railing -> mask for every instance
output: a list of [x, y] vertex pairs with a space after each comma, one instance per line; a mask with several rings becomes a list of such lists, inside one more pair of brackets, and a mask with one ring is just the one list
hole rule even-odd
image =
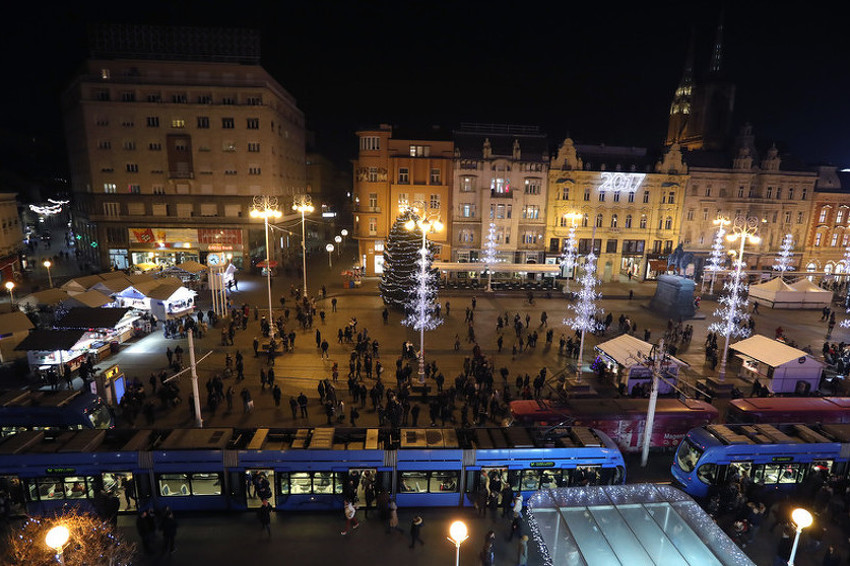
[[512, 199], [513, 197], [513, 193], [512, 191], [508, 192], [499, 192], [493, 189], [491, 189], [490, 194], [491, 198], [503, 198]]

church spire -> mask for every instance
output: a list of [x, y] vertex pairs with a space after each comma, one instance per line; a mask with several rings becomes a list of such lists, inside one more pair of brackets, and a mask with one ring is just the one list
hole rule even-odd
[[666, 145], [670, 145], [681, 142], [683, 138], [687, 136], [686, 132], [692, 111], [694, 83], [695, 30], [692, 30], [682, 78], [676, 90], [671, 104]]
[[724, 17], [723, 12], [721, 12], [719, 21], [716, 29], [711, 58], [709, 66], [709, 72], [715, 74], [720, 73], [722, 65], [723, 45], [723, 21]]

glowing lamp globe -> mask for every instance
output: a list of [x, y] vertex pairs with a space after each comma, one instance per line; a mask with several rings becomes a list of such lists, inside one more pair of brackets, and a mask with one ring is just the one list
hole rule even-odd
[[52, 264], [49, 260], [45, 260], [43, 263], [43, 264], [46, 268], [50, 268], [52, 265]]
[[342, 237], [340, 236], [336, 236], [334, 239], [334, 240], [337, 244], [341, 243], [342, 239]]
[[408, 220], [404, 225], [407, 230], [412, 231], [416, 228], [416, 223], [412, 220]]
[[340, 232], [343, 237], [346, 237], [348, 234], [349, 233], [347, 229], [344, 229]]
[[454, 521], [450, 526], [450, 536], [453, 541], [458, 544], [462, 542], [468, 538], [468, 531], [467, 527], [465, 523], [461, 521]]
[[15, 287], [15, 284], [11, 281], [7, 281], [5, 284], [6, 289], [10, 291]]
[[334, 250], [334, 246], [331, 244], [327, 244], [326, 247], [326, 251], [330, 253], [331, 252]]
[[795, 525], [800, 529], [804, 529], [812, 525], [813, 521], [813, 518], [810, 512], [805, 509], [797, 508], [792, 513], [792, 520]]
[[69, 539], [70, 535], [69, 529], [62, 525], [58, 525], [49, 530], [46, 536], [45, 541], [48, 547], [52, 548], [58, 552], [63, 548]]

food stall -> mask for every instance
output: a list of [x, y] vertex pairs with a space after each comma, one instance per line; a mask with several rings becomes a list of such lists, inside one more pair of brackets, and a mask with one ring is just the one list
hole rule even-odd
[[54, 328], [65, 329], [84, 329], [88, 332], [84, 338], [90, 340], [90, 349], [98, 351], [98, 357], [102, 360], [104, 350], [108, 350], [111, 343], [122, 343], [134, 337], [134, 324], [141, 318], [129, 308], [97, 308], [81, 307], [68, 310], [67, 314], [54, 324]]
[[343, 280], [343, 288], [351, 288], [360, 287], [362, 283], [362, 270], [359, 268], [355, 268], [351, 270], [346, 270], [341, 273]]
[[[626, 393], [630, 394], [635, 386], [651, 385], [652, 371], [643, 362], [651, 353], [654, 346], [628, 334], [624, 334], [613, 339], [597, 345], [595, 349], [598, 355], [598, 363], [604, 363], [608, 373], [612, 375], [614, 386], [624, 386]], [[662, 394], [673, 392], [673, 386], [677, 380], [679, 367], [688, 367], [687, 363], [677, 358], [668, 355], [662, 369], [666, 374], [666, 378], [658, 382], [658, 391]]]
[[186, 288], [178, 277], [170, 276], [134, 285], [117, 294], [116, 298], [122, 306], [148, 312], [159, 320], [166, 320], [181, 317], [191, 313], [194, 308], [194, 299], [196, 291]]
[[818, 389], [823, 369], [825, 364], [803, 351], [762, 335], [756, 335], [730, 345], [730, 349], [734, 352], [741, 363], [739, 376], [751, 382], [758, 378], [760, 383], [773, 393], [793, 393], [802, 395]]
[[26, 295], [17, 302], [19, 309], [27, 311], [40, 310], [56, 307], [68, 299], [70, 295], [62, 289], [52, 288]]
[[68, 363], [72, 371], [76, 370], [89, 352], [85, 345], [88, 341], [83, 339], [87, 331], [80, 329], [38, 329], [31, 332], [14, 350], [26, 352], [30, 368], [45, 372], [53, 370], [60, 374], [62, 373], [61, 365]]
[[18, 357], [22, 357], [22, 354], [15, 355], [15, 348], [28, 334], [30, 330], [34, 328], [33, 323], [26, 314], [18, 310], [12, 312], [0, 314], [0, 364], [10, 361]]
[[63, 302], [63, 306], [68, 308], [83, 307], [97, 308], [111, 305], [115, 302], [112, 298], [97, 290], [89, 290], [89, 291], [71, 296]]

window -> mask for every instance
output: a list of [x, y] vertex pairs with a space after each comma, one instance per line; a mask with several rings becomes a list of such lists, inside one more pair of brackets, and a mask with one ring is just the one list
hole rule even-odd
[[373, 210], [377, 209], [378, 205], [378, 194], [376, 193], [369, 193], [368, 198], [369, 207], [372, 211]]
[[826, 221], [828, 210], [827, 206], [820, 209], [819, 218], [818, 222], [821, 223], [827, 222]]
[[630, 228], [632, 227], [632, 215], [630, 214], [625, 216], [625, 228], [629, 229]]
[[234, 127], [234, 118], [230, 117], [226, 118], [222, 118], [222, 128], [225, 129], [233, 129]]
[[104, 192], [107, 193], [116, 193], [117, 191], [117, 187], [115, 183], [104, 183]]
[[460, 205], [460, 216], [466, 218], [473, 218], [477, 215], [475, 213], [476, 211], [476, 206], [473, 204], [465, 203]]
[[246, 99], [246, 104], [252, 106], [257, 106], [262, 105], [262, 98], [259, 96], [251, 96]]
[[662, 194], [661, 201], [662, 204], [666, 204], [667, 199], [667, 195], [666, 194]]
[[585, 213], [582, 218], [581, 225], [583, 227], [588, 227], [589, 221], [589, 217], [587, 213]]
[[[789, 188], [788, 191], [788, 200], [794, 200], [794, 190], [793, 188]], [[779, 193], [779, 189], [777, 192]]]
[[603, 215], [604, 214], [600, 213], [596, 215], [596, 222], [595, 226], [598, 227], [602, 227], [603, 225]]
[[523, 232], [522, 243], [525, 244], [535, 244], [540, 236], [540, 235], [534, 232]]
[[844, 211], [843, 209], [839, 209], [836, 213], [836, 218], [835, 222], [836, 224], [840, 224], [843, 220], [844, 216]]
[[801, 193], [801, 200], [806, 200], [807, 198], [807, 194], [808, 190], [804, 188]]
[[97, 145], [98, 149], [105, 150], [111, 149], [111, 142], [107, 140], [101, 140], [103, 141], [99, 141]]
[[776, 198], [777, 200], [781, 198], [782, 189], [778, 187], [776, 189]]
[[[569, 225], [568, 218], [567, 220], [566, 216], [562, 216], [559, 220], [559, 226], [562, 227], [568, 227]], [[557, 251], [559, 250], [554, 250]]]
[[398, 171], [398, 184], [409, 184], [409, 168], [404, 167], [400, 167]]
[[568, 195], [570, 194], [569, 187], [562, 187], [560, 195], [560, 199], [563, 200], [569, 200], [570, 196]]
[[198, 104], [212, 104], [213, 100], [213, 99], [212, 95], [198, 95], [197, 100]]
[[541, 208], [537, 205], [526, 205], [523, 210], [523, 219], [539, 219], [539, 210]]
[[210, 126], [210, 122], [209, 117], [205, 116], [200, 116], [198, 117], [197, 118], [197, 128], [202, 129], [208, 129]]
[[642, 255], [644, 252], [645, 240], [624, 240], [622, 246], [622, 255]]
[[222, 105], [234, 105], [235, 103], [235, 98], [230, 96], [225, 96], [223, 97], [222, 98]]
[[176, 216], [183, 218], [188, 218], [194, 216], [194, 205], [190, 203], [178, 203], [176, 206]]
[[711, 187], [709, 186], [707, 186], [705, 190], [705, 196], [707, 197], [711, 197]]
[[629, 191], [628, 194], [627, 202], [632, 203], [634, 203], [635, 196], [634, 192]]
[[247, 129], [255, 129], [253, 130], [259, 129], [259, 119], [257, 118], [247, 118], [246, 121], [246, 125]]
[[135, 141], [129, 140], [125, 140], [123, 144], [123, 149], [131, 151], [136, 149], [136, 145]]
[[400, 493], [457, 493], [459, 490], [459, 472], [455, 471], [433, 471], [427, 472], [403, 471], [399, 473], [399, 484], [396, 489]]
[[791, 212], [787, 211], [784, 214], [784, 220], [785, 224], [790, 224], [791, 222]]
[[167, 216], [167, 204], [155, 203], [152, 206], [152, 216]]
[[541, 181], [538, 179], [525, 179], [525, 194], [534, 195], [539, 195], [541, 191]]
[[648, 191], [644, 191], [643, 196], [643, 203], [648, 203], [649, 201], [649, 193]]
[[598, 194], [598, 201], [600, 202], [604, 202], [605, 200], [605, 191], [601, 190], [600, 190]]
[[121, 121], [121, 125], [124, 127], [134, 127], [134, 120], [131, 118], [123, 118]]
[[474, 244], [474, 236], [471, 230], [460, 230], [458, 240], [460, 243], [467, 244]]
[[430, 197], [430, 201], [429, 205], [431, 209], [435, 209], [436, 210], [440, 209], [441, 201], [440, 195], [438, 194], [431, 194]]
[[430, 185], [441, 185], [441, 170], [438, 168], [431, 168], [430, 173]]
[[260, 175], [261, 173], [261, 167], [257, 166], [249, 166], [248, 173], [249, 171], [249, 175]]
[[491, 192], [496, 194], [505, 195], [510, 195], [510, 184], [506, 179], [502, 178], [496, 178], [491, 180]]
[[153, 142], [149, 143], [149, 150], [154, 151], [160, 151], [162, 148], [161, 143], [157, 142]]
[[368, 223], [369, 235], [377, 235], [377, 218], [375, 217], [371, 217], [368, 219]]
[[80, 499], [93, 498], [95, 493], [95, 476], [59, 476], [57, 477], [44, 477], [26, 480], [29, 500], [34, 501], [54, 501], [64, 499]]
[[475, 189], [475, 178], [473, 177], [465, 176], [461, 178], [460, 192], [473, 192]]
[[174, 128], [181, 129], [185, 127], [185, 120], [181, 119], [172, 119], [171, 123], [171, 127]]
[[755, 188], [752, 186], [750, 186], [748, 192], [748, 198], [753, 198], [756, 196], [755, 193]]
[[380, 149], [380, 137], [376, 136], [364, 136], [360, 138], [360, 151], [375, 151]]
[[819, 247], [821, 244], [822, 238], [822, 234], [821, 232], [817, 232], [815, 236], [815, 241], [814, 243], [815, 247]]
[[138, 171], [138, 164], [133, 163], [130, 163], [126, 164], [126, 171], [132, 173], [137, 173]]
[[147, 117], [146, 120], [147, 127], [159, 127], [159, 117]]
[[279, 483], [282, 494], [284, 489], [288, 488], [288, 492], [292, 494], [326, 494], [330, 495], [342, 493], [346, 472], [341, 472], [320, 471], [316, 472], [289, 472], [288, 482], [285, 477]]
[[103, 202], [103, 215], [113, 217], [118, 217], [120, 213], [120, 207], [119, 203], [115, 202]]
[[839, 234], [837, 232], [833, 232], [830, 245], [833, 247], [837, 246]]
[[744, 197], [744, 186], [739, 186], [737, 195], [739, 199]]
[[158, 486], [160, 495], [164, 497], [179, 496], [208, 496], [221, 495], [221, 474], [217, 473], [171, 473], [158, 475]]
[[803, 224], [804, 213], [802, 211], [797, 213], [797, 224]]
[[401, 209], [408, 206], [409, 202], [408, 195], [407, 193], [399, 193], [398, 196], [398, 203], [399, 209]]
[[670, 191], [668, 194], [667, 204], [674, 204], [675, 202], [675, 191]]
[[214, 217], [218, 215], [218, 206], [214, 203], [201, 203], [200, 210], [200, 216], [205, 217]]
[[617, 228], [618, 226], [618, 216], [617, 214], [613, 214], [611, 218], [611, 222], [610, 226], [613, 228]]
[[615, 254], [617, 251], [617, 246], [618, 240], [614, 239], [610, 239], [606, 241], [606, 253], [610, 253]]
[[259, 153], [260, 151], [260, 143], [254, 142], [251, 142], [247, 143], [247, 150], [248, 152]]
[[639, 225], [640, 229], [646, 229], [647, 227], [647, 219], [646, 215], [641, 215], [641, 217]]
[[426, 157], [430, 156], [430, 146], [422, 145], [410, 145], [409, 147], [410, 157]]
[[367, 178], [368, 182], [377, 182], [378, 180], [378, 171], [377, 167], [370, 167], [368, 171]]
[[579, 239], [578, 248], [578, 253], [581, 255], [587, 255], [590, 251], [591, 247], [591, 239], [593, 242], [593, 252], [598, 256], [601, 252], [601, 246], [602, 242], [600, 238], [592, 239], [585, 238]]
[[94, 98], [99, 101], [110, 101], [110, 91], [107, 89], [96, 89], [94, 92]]
[[766, 198], [768, 198], [769, 199], [773, 197], [773, 187], [767, 187], [766, 194]]
[[590, 189], [585, 189], [583, 199], [585, 202], [590, 201], [590, 196], [591, 192]]
[[778, 212], [776, 211], [774, 211], [772, 217], [772, 223], [777, 223], [778, 216]]
[[161, 95], [158, 93], [149, 93], [146, 98], [147, 102], [152, 103], [160, 103], [161, 101]]
[[153, 194], [159, 195], [163, 195], [165, 194], [165, 190], [163, 185], [153, 185], [152, 190]]
[[172, 103], [186, 103], [188, 102], [188, 98], [186, 94], [184, 93], [180, 93], [178, 94], [173, 94], [172, 97]]
[[141, 192], [141, 186], [137, 184], [129, 184], [128, 187], [128, 192], [131, 194], [140, 194]]
[[[693, 221], [694, 219], [694, 209], [688, 209], [686, 217], [687, 221]], [[707, 214], [707, 210], [706, 208], [706, 212]]]
[[668, 216], [667, 216], [664, 222], [664, 229], [667, 230], [671, 230], [672, 228], [672, 221], [673, 223], [672, 217]]

